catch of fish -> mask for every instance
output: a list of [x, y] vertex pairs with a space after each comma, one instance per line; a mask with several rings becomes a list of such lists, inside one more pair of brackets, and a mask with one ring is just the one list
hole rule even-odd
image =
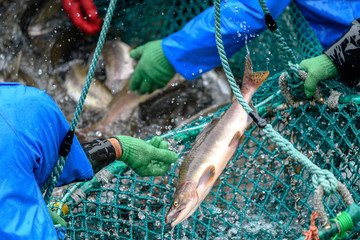
[[[233, 156], [240, 143], [245, 130], [252, 120], [236, 99], [221, 118], [215, 118], [208, 124], [204, 128], [197, 137], [192, 148], [185, 158], [181, 165], [176, 191], [173, 196], [173, 200], [169, 210], [166, 216], [166, 223], [171, 222], [171, 226], [173, 227], [182, 222], [193, 214], [208, 194], [212, 188], [217, 179], [223, 171], [229, 161]], [[241, 93], [247, 103], [250, 103], [252, 96], [269, 75], [268, 71], [254, 73], [249, 54], [247, 57], [242, 84]]]

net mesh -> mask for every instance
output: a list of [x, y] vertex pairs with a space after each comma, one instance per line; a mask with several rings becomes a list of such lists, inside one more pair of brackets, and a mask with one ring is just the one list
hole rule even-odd
[[[227, 108], [222, 108], [213, 115], [197, 120], [186, 126], [181, 130], [192, 129], [198, 126], [199, 130], [182, 132], [174, 131], [168, 133], [168, 140], [180, 156], [180, 160], [173, 165], [166, 176], [160, 177], [141, 178], [126, 167], [116, 165], [102, 171], [90, 183], [83, 183], [66, 201], [70, 208], [70, 213], [64, 217], [68, 221], [67, 235], [69, 239], [261, 239], [297, 239], [309, 226], [312, 209], [314, 189], [311, 183], [311, 176], [305, 168], [282, 152], [254, 125], [250, 125], [245, 134], [246, 138], [198, 210], [184, 222], [173, 229], [165, 221], [165, 216], [170, 205], [177, 182], [179, 167], [201, 127], [215, 116], [220, 117]], [[253, 97], [253, 102], [260, 112], [280, 134], [293, 143], [295, 147], [320, 167], [332, 171], [337, 179], [346, 185], [357, 204], [360, 199], [360, 175], [359, 152], [360, 106], [355, 104], [340, 104], [337, 111], [329, 109], [328, 105], [304, 101], [289, 107], [284, 107], [284, 99], [279, 91], [278, 78], [283, 70], [278, 51], [268, 30], [248, 44], [255, 70], [269, 69], [271, 75]], [[119, 1], [113, 21], [113, 34], [121, 34], [122, 41], [134, 46], [156, 39], [160, 39], [178, 30], [189, 20], [213, 4], [213, 2], [201, 0], [171, 1]], [[296, 55], [298, 61], [321, 54], [322, 46], [293, 2], [279, 18], [277, 22], [287, 42]], [[325, 198], [323, 202], [329, 218], [333, 218], [346, 208], [339, 195], [334, 194]], [[332, 89], [345, 94], [356, 94], [335, 79], [331, 79], [320, 84], [323, 95], [328, 98]], [[241, 78], [246, 50], [242, 49], [229, 60], [235, 76]], [[100, 14], [105, 14], [108, 1], [97, 1]], [[360, 223], [346, 238], [351, 239], [359, 238]]]

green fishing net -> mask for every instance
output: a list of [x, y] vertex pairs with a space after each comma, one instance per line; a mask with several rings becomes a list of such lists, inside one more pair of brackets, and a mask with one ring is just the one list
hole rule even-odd
[[[282, 151], [254, 125], [250, 125], [245, 134], [245, 139], [209, 194], [196, 212], [184, 222], [172, 229], [170, 225], [165, 223], [165, 216], [172, 200], [172, 195], [175, 189], [180, 165], [202, 127], [216, 116], [220, 117], [227, 108], [223, 108], [212, 115], [195, 121], [179, 130], [174, 130], [164, 134], [165, 138], [171, 143], [172, 148], [179, 152], [180, 160], [172, 166], [166, 176], [141, 178], [119, 161], [100, 171], [92, 181], [78, 184], [69, 188], [62, 200], [70, 207], [70, 213], [64, 217], [68, 223], [67, 233], [68, 239], [296, 239], [309, 228], [311, 214], [313, 210], [314, 189], [309, 171]], [[311, 101], [302, 101], [290, 106], [285, 105], [282, 95], [279, 91], [278, 80], [283, 68], [271, 33], [267, 30], [256, 39], [249, 43], [248, 47], [256, 70], [268, 69], [271, 73], [269, 78], [254, 95], [253, 103], [261, 115], [270, 122], [276, 131], [293, 143], [296, 148], [321, 168], [330, 170], [349, 190], [356, 204], [360, 199], [360, 166], [359, 162], [360, 130], [360, 105], [343, 101], [338, 104], [338, 109], [330, 109], [327, 103], [321, 104]], [[119, 1], [112, 24], [114, 34], [120, 34], [122, 41], [134, 46], [156, 39], [162, 38], [178, 30], [189, 20], [213, 4], [213, 2], [201, 0], [171, 1]], [[280, 30], [284, 33], [284, 37], [296, 56], [298, 61], [321, 54], [322, 49], [318, 40], [295, 5], [291, 4], [277, 21]], [[346, 208], [341, 198], [335, 193], [323, 200], [328, 217], [333, 218]], [[333, 90], [348, 95], [357, 94], [332, 78], [320, 85], [323, 96], [327, 99]], [[246, 50], [242, 49], [229, 60], [235, 76], [241, 78]], [[344, 238], [351, 239], [359, 239], [360, 223]], [[105, 14], [108, 1], [97, 1], [100, 14]]]

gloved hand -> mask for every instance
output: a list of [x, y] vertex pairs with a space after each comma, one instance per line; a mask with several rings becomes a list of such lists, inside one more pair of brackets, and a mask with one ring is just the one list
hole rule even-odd
[[306, 70], [308, 74], [305, 81], [304, 85], [305, 95], [309, 98], [311, 98], [314, 94], [316, 90], [317, 85], [319, 81], [327, 79], [334, 77], [336, 77], [338, 74], [337, 68], [328, 56], [324, 54], [315, 57], [303, 60], [300, 64], [300, 66]]
[[175, 75], [176, 71], [175, 70], [164, 54], [161, 44], [162, 40], [155, 40], [147, 43], [131, 51], [130, 54], [131, 58], [140, 59], [135, 69], [132, 77], [130, 83], [130, 89], [133, 91], [137, 91], [141, 94], [150, 93], [157, 89], [164, 87], [171, 79]]
[[178, 159], [178, 155], [168, 149], [168, 143], [158, 136], [151, 139], [150, 143], [140, 139], [122, 135], [114, 137], [121, 143], [122, 149], [122, 154], [120, 160], [127, 164], [130, 167], [138, 174], [141, 176], [157, 176], [164, 175], [169, 168], [172, 163]]
[[62, 0], [63, 4], [63, 8], [74, 25], [84, 32], [88, 34], [95, 34], [99, 32], [102, 24], [102, 20], [98, 17], [98, 12], [95, 5], [92, 0]]

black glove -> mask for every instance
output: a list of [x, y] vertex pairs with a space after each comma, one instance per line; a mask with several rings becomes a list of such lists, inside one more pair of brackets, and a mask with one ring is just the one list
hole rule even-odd
[[324, 52], [332, 61], [335, 65], [342, 80], [345, 83], [352, 87], [356, 86], [360, 81], [360, 18], [353, 21], [345, 33], [331, 46], [326, 50]]

